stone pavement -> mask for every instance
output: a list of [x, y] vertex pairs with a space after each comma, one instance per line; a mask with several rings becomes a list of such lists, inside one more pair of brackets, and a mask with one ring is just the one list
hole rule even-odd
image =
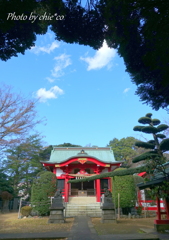
[[151, 240], [169, 240], [169, 234], [161, 234], [154, 232], [148, 230], [150, 229], [142, 229], [147, 233], [126, 234], [127, 235], [121, 234], [101, 235], [97, 235], [96, 231], [95, 230], [89, 217], [83, 216], [77, 216], [79, 217], [75, 217], [75, 220], [72, 228], [70, 232], [56, 232], [36, 233], [16, 233], [14, 234], [10, 233], [4, 234], [0, 234], [0, 239], [5, 239], [3, 240], [12, 239], [24, 239], [24, 240], [33, 238], [36, 239], [52, 238], [57, 238], [61, 237], [63, 238], [67, 238], [67, 240], [140, 240]]

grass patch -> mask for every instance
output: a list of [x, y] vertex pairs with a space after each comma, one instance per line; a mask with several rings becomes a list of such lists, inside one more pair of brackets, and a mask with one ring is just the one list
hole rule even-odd
[[48, 221], [48, 217], [38, 218], [26, 218], [18, 219], [18, 217], [17, 213], [9, 213], [7, 214], [0, 214], [0, 233], [31, 233], [40, 232], [58, 231], [65, 232], [70, 231], [73, 224], [74, 220], [73, 218], [68, 218], [65, 223], [49, 224]]
[[142, 228], [147, 228], [154, 229], [154, 218], [149, 218], [131, 219], [121, 219], [116, 222], [118, 223], [101, 223], [101, 218], [92, 218], [92, 222], [95, 229], [98, 234], [98, 235], [115, 234], [123, 234], [140, 233], [144, 233], [139, 229]]

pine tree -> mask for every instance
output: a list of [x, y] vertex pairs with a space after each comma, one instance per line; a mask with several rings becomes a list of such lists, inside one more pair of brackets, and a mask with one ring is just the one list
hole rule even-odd
[[3, 161], [4, 167], [4, 168], [8, 173], [10, 177], [12, 180], [12, 186], [14, 189], [16, 196], [20, 190], [24, 191], [24, 195], [30, 194], [30, 190], [32, 182], [34, 178], [37, 174], [43, 170], [43, 166], [40, 162], [41, 158], [40, 153], [41, 153], [43, 148], [42, 144], [42, 140], [40, 136], [35, 134], [28, 137], [19, 144], [12, 147], [6, 151], [7, 155], [7, 159]]
[[148, 134], [152, 134], [153, 138], [153, 139], [148, 141], [148, 142], [139, 141], [134, 144], [138, 147], [141, 147], [146, 149], [150, 149], [150, 151], [144, 153], [138, 156], [133, 159], [133, 163], [135, 163], [144, 160], [148, 160], [146, 166], [148, 167], [148, 171], [149, 173], [153, 173], [154, 171], [162, 173], [163, 173], [165, 177], [166, 175], [164, 164], [166, 160], [164, 156], [164, 153], [169, 150], [169, 138], [165, 138], [167, 137], [165, 135], [161, 133], [169, 127], [165, 124], [161, 124], [160, 120], [158, 119], [152, 119], [152, 115], [153, 114], [149, 113], [144, 116], [146, 117], [142, 117], [137, 121], [140, 123], [146, 125], [146, 126], [140, 125], [133, 128], [134, 131], [138, 131], [143, 132]]

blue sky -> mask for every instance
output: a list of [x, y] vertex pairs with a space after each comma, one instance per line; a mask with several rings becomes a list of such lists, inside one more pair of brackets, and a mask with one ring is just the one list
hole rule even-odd
[[[148, 106], [142, 103], [139, 98], [135, 93], [136, 87], [131, 81], [129, 74], [125, 72], [125, 68], [122, 57], [121, 59], [114, 49], [109, 49], [104, 41], [102, 48], [97, 51], [88, 46], [84, 46], [76, 44], [69, 44], [62, 42], [55, 41], [54, 34], [49, 31], [46, 35], [38, 36], [35, 47], [25, 52], [25, 55], [21, 55], [12, 58], [6, 62], [0, 62], [1, 80], [1, 84], [5, 83], [14, 87], [13, 91], [22, 93], [30, 98], [37, 98], [38, 102], [36, 108], [39, 118], [46, 117], [46, 125], [38, 125], [36, 128], [45, 138], [46, 145], [50, 144], [54, 145], [68, 142], [84, 146], [89, 145], [96, 145], [100, 147], [104, 147], [114, 138], [120, 139], [124, 137], [132, 136], [141, 139], [141, 135], [137, 132], [133, 132], [133, 127], [138, 124], [137, 120], [149, 112], [153, 113], [153, 118], [159, 118], [162, 122], [169, 119], [167, 112], [164, 110], [154, 111]], [[142, 135], [148, 139], [147, 134]]]

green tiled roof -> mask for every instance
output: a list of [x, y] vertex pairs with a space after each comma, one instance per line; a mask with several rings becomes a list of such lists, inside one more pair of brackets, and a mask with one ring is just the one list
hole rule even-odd
[[[63, 147], [57, 147], [53, 146], [53, 149], [50, 157], [49, 162], [54, 163], [61, 163], [73, 157], [92, 157], [105, 163], [112, 163], [116, 162], [114, 158], [114, 156], [113, 151], [109, 148], [108, 147], [102, 148], [84, 147], [67, 147], [69, 148]], [[83, 152], [84, 149], [84, 154]]]

